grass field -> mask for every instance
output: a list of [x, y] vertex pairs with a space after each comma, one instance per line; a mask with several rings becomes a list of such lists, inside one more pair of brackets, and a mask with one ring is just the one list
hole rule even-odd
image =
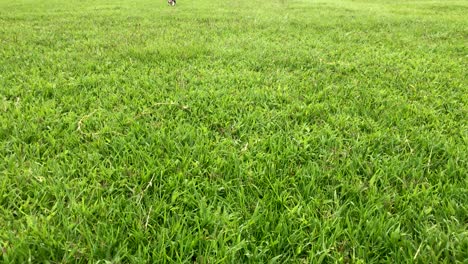
[[141, 263], [168, 262], [205, 263], [441, 263], [467, 263], [468, 259], [468, 54], [468, 1], [350, 0], [239, 0], [231, 1], [179, 0], [177, 7], [169, 7], [165, 0], [0, 0], [0, 262], [9, 263]]

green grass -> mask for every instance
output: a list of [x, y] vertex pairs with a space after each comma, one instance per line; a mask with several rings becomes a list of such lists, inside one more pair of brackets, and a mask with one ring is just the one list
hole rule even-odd
[[179, 0], [177, 7], [168, 7], [165, 0], [0, 0], [0, 263], [134, 262], [241, 263], [372, 263], [466, 263], [468, 259], [468, 77], [468, 2], [464, 0], [432, 1], [384, 0], [239, 0], [231, 1]]

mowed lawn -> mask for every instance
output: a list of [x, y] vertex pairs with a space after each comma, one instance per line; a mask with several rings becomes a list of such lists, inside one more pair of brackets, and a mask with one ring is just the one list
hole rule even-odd
[[290, 263], [465, 263], [468, 259], [468, 0], [390, 0], [237, 0], [233, 1], [179, 0], [176, 7], [168, 7], [166, 0], [0, 0], [0, 262], [9, 263]]

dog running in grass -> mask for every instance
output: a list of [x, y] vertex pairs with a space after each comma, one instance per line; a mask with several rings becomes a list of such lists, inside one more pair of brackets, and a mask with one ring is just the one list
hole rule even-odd
[[175, 6], [176, 4], [176, 0], [168, 0], [168, 4], [172, 6]]

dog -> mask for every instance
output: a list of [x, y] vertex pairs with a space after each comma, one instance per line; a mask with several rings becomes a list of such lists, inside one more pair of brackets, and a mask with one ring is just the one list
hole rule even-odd
[[172, 6], [175, 6], [176, 4], [176, 0], [168, 0], [168, 4]]

